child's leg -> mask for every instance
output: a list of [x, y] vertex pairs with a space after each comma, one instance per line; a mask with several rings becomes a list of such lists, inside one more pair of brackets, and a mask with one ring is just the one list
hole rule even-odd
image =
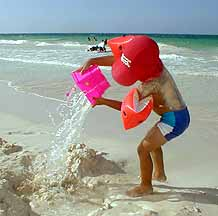
[[162, 181], [166, 181], [167, 179], [166, 174], [165, 176], [164, 165], [163, 156], [163, 152], [161, 147], [158, 148], [151, 152], [151, 155], [154, 167], [154, 170], [152, 178], [153, 180]]
[[128, 191], [127, 190], [127, 195], [134, 197], [144, 195], [152, 192], [153, 191], [152, 184], [152, 176], [153, 166], [151, 158], [150, 153], [158, 148], [159, 148], [167, 141], [163, 135], [161, 133], [158, 127], [155, 125], [147, 134], [138, 147], [138, 154], [140, 162], [141, 180], [141, 184], [138, 186]]

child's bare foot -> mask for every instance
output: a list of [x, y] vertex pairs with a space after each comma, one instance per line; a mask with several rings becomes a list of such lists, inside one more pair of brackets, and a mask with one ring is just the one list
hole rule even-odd
[[153, 189], [152, 186], [146, 186], [140, 185], [138, 186], [137, 186], [127, 191], [126, 194], [131, 197], [137, 197], [150, 194], [153, 193]]
[[152, 180], [155, 180], [161, 182], [166, 182], [167, 180], [167, 179], [166, 175], [162, 174], [164, 175], [155, 175], [155, 173], [152, 177]]

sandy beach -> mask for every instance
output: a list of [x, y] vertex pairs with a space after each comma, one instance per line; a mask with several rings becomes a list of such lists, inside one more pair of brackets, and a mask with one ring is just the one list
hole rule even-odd
[[[93, 42], [87, 41], [88, 34], [52, 34], [6, 34], [0, 35], [0, 138], [0, 216], [26, 216], [30, 215], [53, 216], [112, 216], [117, 215], [152, 216], [218, 216], [218, 172], [216, 166], [217, 162], [218, 98], [218, 63], [217, 36], [187, 35], [168, 35], [156, 34], [150, 36], [159, 43], [160, 57], [173, 76], [180, 90], [189, 109], [191, 117], [191, 124], [185, 133], [163, 146], [167, 183], [153, 181], [154, 191], [152, 195], [135, 198], [127, 197], [125, 192], [140, 182], [139, 175], [139, 163], [137, 153], [137, 146], [149, 129], [161, 118], [153, 113], [149, 117], [144, 123], [133, 129], [124, 131], [119, 112], [102, 106], [92, 109], [83, 95], [77, 90], [67, 102], [66, 93], [74, 85], [70, 76], [71, 71], [76, 70], [87, 58], [111, 54], [107, 46], [107, 53], [90, 52], [86, 51]], [[121, 87], [113, 81], [109, 67], [100, 67], [112, 86], [105, 92], [105, 97], [122, 100], [132, 86], [128, 88]], [[119, 34], [96, 34], [99, 41], [119, 36]]]
[[[82, 131], [81, 142], [68, 147], [66, 162], [60, 165], [56, 178], [49, 171], [45, 164], [48, 163], [46, 156], [50, 151], [61, 120], [57, 115], [57, 108], [62, 102], [43, 98], [23, 92], [16, 91], [5, 83], [0, 83], [0, 98], [1, 102], [0, 115], [1, 120], [0, 131], [1, 136], [6, 142], [1, 141], [0, 150], [0, 215], [20, 216], [31, 215], [67, 215], [93, 216], [126, 215], [145, 216], [149, 215], [170, 216], [216, 216], [218, 211], [218, 172], [216, 168], [217, 160], [217, 131], [218, 127], [217, 108], [218, 101], [217, 78], [202, 76], [189, 76], [177, 75], [175, 78], [191, 112], [191, 124], [189, 128], [182, 136], [168, 143], [163, 147], [166, 171], [168, 179], [166, 183], [154, 182], [154, 194], [137, 198], [130, 198], [125, 195], [126, 190], [139, 183], [139, 176], [138, 160], [136, 151], [137, 145], [141, 140], [148, 129], [160, 118], [153, 113], [147, 121], [138, 127], [127, 132], [123, 130], [119, 112], [102, 107], [98, 107], [89, 110]], [[105, 96], [121, 99], [126, 90], [118, 91], [116, 86], [107, 92]]]

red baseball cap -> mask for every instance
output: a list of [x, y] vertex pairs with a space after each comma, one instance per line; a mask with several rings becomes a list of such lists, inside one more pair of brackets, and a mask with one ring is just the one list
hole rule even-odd
[[163, 68], [163, 65], [159, 57], [159, 49], [157, 43], [149, 37], [143, 35], [139, 35], [133, 37], [130, 42], [127, 43], [122, 46], [122, 52], [120, 57], [116, 59], [112, 67], [112, 75], [115, 81], [116, 81], [120, 84], [125, 86], [129, 86], [133, 84], [138, 80], [144, 82], [154, 78], [160, 76]]

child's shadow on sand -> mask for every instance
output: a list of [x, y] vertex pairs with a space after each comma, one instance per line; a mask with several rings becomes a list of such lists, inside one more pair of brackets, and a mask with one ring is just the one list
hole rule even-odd
[[214, 188], [200, 187], [176, 187], [165, 185], [155, 185], [155, 187], [165, 190], [169, 190], [170, 191], [163, 192], [159, 192], [153, 193], [154, 197], [149, 196], [152, 200], [150, 201], [159, 201], [168, 199], [169, 201], [173, 202], [188, 201], [200, 203], [205, 204], [213, 204], [218, 205], [218, 189]]
[[154, 193], [150, 195], [145, 196], [132, 199], [130, 198], [131, 200], [140, 201], [145, 201], [158, 202], [162, 201], [167, 200], [171, 202], [175, 202], [188, 201], [196, 203], [209, 204], [213, 204], [218, 205], [218, 189], [214, 188], [199, 187], [193, 188], [195, 187], [176, 187], [165, 185], [154, 185]]

